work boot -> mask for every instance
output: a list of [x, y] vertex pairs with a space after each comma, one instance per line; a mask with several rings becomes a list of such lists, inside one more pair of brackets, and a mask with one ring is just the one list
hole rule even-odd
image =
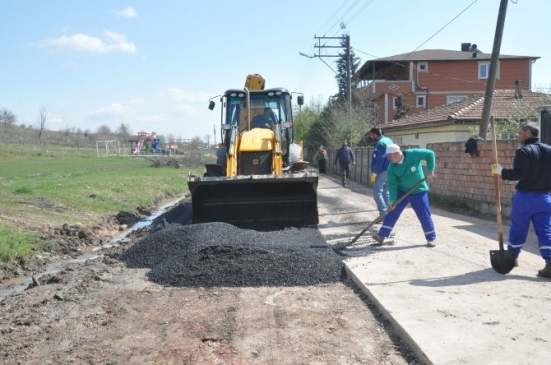
[[519, 266], [518, 259], [519, 258], [515, 258], [514, 265], [514, 267], [518, 267]]
[[436, 246], [436, 244], [435, 240], [428, 240], [426, 245], [427, 247], [431, 247], [431, 248]]
[[538, 271], [538, 276], [542, 277], [551, 278], [551, 263], [546, 263], [545, 267], [543, 269]]
[[373, 232], [372, 237], [379, 245], [382, 245], [384, 241], [385, 237], [381, 236], [378, 234]]

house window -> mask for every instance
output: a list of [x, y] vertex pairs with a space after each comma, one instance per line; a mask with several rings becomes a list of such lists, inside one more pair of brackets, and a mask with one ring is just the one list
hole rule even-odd
[[417, 96], [416, 99], [416, 106], [420, 108], [424, 108], [426, 105], [426, 96], [424, 95], [420, 96]]
[[461, 96], [453, 95], [451, 96], [447, 96], [447, 104], [450, 104], [462, 101], [467, 99], [469, 97], [465, 96]]
[[428, 62], [420, 62], [417, 65], [419, 73], [420, 72], [428, 72]]
[[[490, 62], [479, 62], [478, 65], [478, 78], [481, 79], [485, 79], [489, 78], [490, 64]], [[499, 79], [499, 75], [500, 71], [499, 62], [498, 63], [496, 75], [496, 79]]]
[[394, 98], [393, 96], [393, 109], [395, 110], [399, 108], [400, 100], [398, 99], [401, 99], [395, 96]]

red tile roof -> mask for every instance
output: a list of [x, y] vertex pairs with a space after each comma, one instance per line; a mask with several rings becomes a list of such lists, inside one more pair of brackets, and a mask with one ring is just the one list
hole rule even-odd
[[[410, 115], [401, 119], [391, 121], [384, 127], [385, 131], [389, 130], [408, 129], [423, 126], [430, 126], [463, 123], [474, 124], [479, 123], [481, 119], [484, 101], [484, 93], [460, 102], [453, 103], [430, 109], [425, 112]], [[530, 115], [537, 116], [536, 108], [551, 103], [551, 95], [523, 90], [522, 98], [515, 99], [515, 90], [503, 89], [494, 91], [490, 114], [496, 119], [508, 119]]]
[[[368, 62], [379, 61], [392, 61], [396, 62], [405, 60], [406, 61], [434, 61], [439, 60], [443, 61], [454, 60], [464, 60], [473, 59], [473, 52], [458, 51], [437, 49], [429, 49], [400, 54], [392, 56], [380, 58], [368, 61]], [[528, 56], [504, 55], [500, 54], [498, 58], [502, 59], [527, 58], [534, 59], [538, 59], [541, 57]], [[476, 59], [489, 60], [491, 59], [491, 53], [486, 53], [476, 52]]]

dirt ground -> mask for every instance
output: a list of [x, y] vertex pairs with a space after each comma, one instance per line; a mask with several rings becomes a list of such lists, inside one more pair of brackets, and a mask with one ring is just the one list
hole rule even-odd
[[[0, 272], [0, 326], [0, 363], [7, 364], [398, 364], [420, 364], [394, 333], [389, 323], [350, 281], [306, 287], [281, 287], [193, 288], [160, 286], [148, 280], [146, 269], [130, 269], [118, 258], [121, 252], [158, 227], [158, 223], [133, 231], [113, 247], [104, 246], [141, 217], [121, 214], [117, 217], [97, 218], [100, 223], [92, 227], [69, 226], [41, 228], [56, 243], [50, 251], [5, 267]], [[189, 204], [179, 204], [154, 222], [183, 222], [189, 211]], [[32, 227], [32, 223], [19, 218], [19, 225]], [[0, 214], [0, 221], [14, 218]], [[155, 210], [143, 208], [144, 216]], [[49, 208], [45, 203], [40, 209]]]

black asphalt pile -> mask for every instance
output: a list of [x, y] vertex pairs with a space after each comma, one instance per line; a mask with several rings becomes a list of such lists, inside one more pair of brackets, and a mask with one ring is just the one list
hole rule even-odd
[[172, 224], [144, 238], [121, 254], [121, 258], [130, 268], [150, 268], [149, 280], [164, 285], [189, 287], [244, 286], [304, 286], [341, 281], [345, 274], [343, 262], [330, 247], [316, 228], [290, 228], [274, 231], [260, 231], [249, 229], [241, 229], [229, 224], [216, 222], [210, 223], [187, 225]]

